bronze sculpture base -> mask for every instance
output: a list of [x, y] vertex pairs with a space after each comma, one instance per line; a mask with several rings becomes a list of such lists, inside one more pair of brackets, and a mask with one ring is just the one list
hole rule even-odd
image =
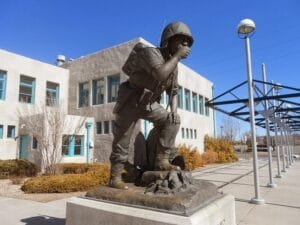
[[89, 191], [85, 196], [91, 199], [101, 201], [107, 201], [112, 203], [134, 207], [145, 208], [149, 208], [155, 210], [167, 211], [171, 213], [187, 216], [191, 215], [196, 211], [205, 206], [211, 202], [222, 196], [222, 194], [217, 191], [217, 187], [213, 184], [209, 182], [200, 180], [193, 180], [192, 183], [186, 190], [167, 195], [165, 194], [145, 194], [145, 187], [138, 187], [131, 183], [128, 184], [130, 190], [121, 190], [105, 186], [95, 188]]

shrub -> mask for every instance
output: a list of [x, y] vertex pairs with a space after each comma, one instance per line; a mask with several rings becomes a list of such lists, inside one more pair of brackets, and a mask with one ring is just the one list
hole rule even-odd
[[205, 152], [201, 155], [202, 157], [203, 163], [206, 164], [210, 164], [218, 162], [218, 153], [214, 151], [210, 150], [209, 150]]
[[[203, 154], [212, 155], [211, 151], [212, 152], [215, 152], [217, 155], [217, 159], [215, 162], [221, 163], [232, 162], [237, 161], [238, 159], [234, 151], [234, 149], [232, 143], [227, 140], [223, 139], [210, 137], [206, 135], [204, 139], [205, 153]], [[216, 155], [213, 156], [216, 157]]]
[[183, 145], [179, 145], [178, 149], [178, 153], [182, 156], [183, 156], [185, 163], [185, 168], [188, 170], [193, 170], [202, 166], [203, 166], [203, 162], [202, 158], [200, 154], [197, 150], [196, 148], [191, 148], [191, 146], [186, 146], [185, 144]]
[[36, 165], [26, 160], [14, 159], [16, 160], [0, 160], [0, 174], [5, 174], [5, 178], [13, 176], [36, 176], [38, 169]]
[[84, 173], [78, 174], [68, 174], [49, 176], [41, 176], [30, 179], [25, 182], [21, 189], [27, 193], [64, 193], [80, 191], [85, 191], [95, 186], [104, 185], [108, 183], [109, 175], [109, 164], [102, 164], [99, 168], [90, 170]]
[[64, 163], [62, 164], [58, 164], [57, 166], [59, 171], [64, 174], [80, 174], [85, 173], [92, 170], [100, 170], [109, 166], [108, 165], [107, 163], [95, 163], [91, 164], [85, 163]]

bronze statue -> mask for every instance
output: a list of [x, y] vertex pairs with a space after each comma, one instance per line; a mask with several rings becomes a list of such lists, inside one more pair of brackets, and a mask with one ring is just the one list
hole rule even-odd
[[[128, 188], [122, 180], [121, 174], [128, 159], [128, 152], [130, 139], [134, 127], [138, 119], [144, 119], [153, 123], [158, 133], [154, 170], [163, 171], [178, 170], [177, 165], [172, 165], [169, 161], [171, 152], [174, 147], [175, 138], [179, 129], [180, 119], [177, 113], [178, 72], [177, 65], [180, 60], [186, 58], [190, 53], [190, 48], [193, 43], [193, 38], [188, 26], [181, 22], [174, 22], [166, 26], [163, 31], [161, 39], [160, 48], [148, 47], [140, 43], [135, 46], [124, 65], [122, 69], [129, 76], [128, 80], [120, 85], [117, 102], [114, 108], [116, 118], [113, 124], [113, 131], [114, 137], [110, 159], [111, 163], [111, 175], [109, 185], [114, 188], [123, 189]], [[170, 97], [170, 113], [159, 104], [161, 95], [165, 90]]]

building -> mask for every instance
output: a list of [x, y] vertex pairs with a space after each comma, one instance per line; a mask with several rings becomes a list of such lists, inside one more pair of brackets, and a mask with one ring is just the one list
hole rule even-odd
[[[48, 64], [12, 53], [2, 50], [0, 50], [0, 145], [0, 159], [12, 159], [19, 158], [28, 159], [32, 161], [36, 161], [38, 154], [37, 148], [39, 144], [34, 136], [26, 131], [30, 128], [26, 127], [33, 116], [35, 121], [43, 109], [48, 109], [55, 105], [59, 105], [61, 110], [67, 114], [67, 107], [69, 83], [69, 70], [53, 65]], [[74, 140], [71, 138], [72, 134], [72, 127], [66, 126], [63, 131], [67, 140], [70, 135], [69, 140], [64, 143], [68, 150], [62, 159], [63, 162], [74, 161], [85, 161], [85, 153], [86, 149], [84, 145], [86, 141], [86, 133], [84, 127], [78, 131]], [[79, 116], [67, 116], [66, 121], [70, 120], [78, 122], [73, 124], [78, 124], [81, 119]], [[91, 122], [93, 118], [87, 118], [86, 122]], [[21, 123], [20, 117], [27, 117]], [[79, 141], [79, 149], [75, 146]], [[69, 156], [73, 156], [71, 160]]]
[[[112, 123], [114, 116], [112, 112], [118, 92], [119, 84], [127, 79], [121, 68], [135, 44], [141, 42], [147, 45], [152, 45], [140, 37], [128, 42], [81, 57], [71, 61], [64, 61], [64, 57], [60, 57], [59, 66], [51, 65], [1, 50], [0, 55], [1, 60], [0, 65], [0, 159], [19, 158], [28, 158], [34, 161], [33, 155], [35, 143], [34, 137], [26, 132], [26, 124], [20, 124], [19, 118], [14, 112], [23, 107], [32, 108], [37, 107], [41, 104], [47, 104], [53, 101], [53, 95], [56, 102], [65, 102], [68, 118], [72, 121], [80, 120], [80, 118], [85, 118], [89, 125], [89, 129], [80, 129], [79, 134], [75, 134], [70, 131], [64, 130], [64, 140], [62, 144], [63, 162], [108, 161], [111, 150], [112, 137]], [[183, 64], [179, 63], [179, 77], [178, 112], [181, 117], [181, 127], [176, 139], [176, 144], [185, 144], [197, 147], [198, 151], [203, 151], [203, 141], [206, 134], [214, 136], [214, 112], [205, 106], [205, 102], [212, 97], [213, 83]], [[149, 122], [141, 120], [137, 123], [131, 144], [131, 159], [133, 155], [133, 148], [137, 135], [141, 132], [147, 137], [152, 127]], [[160, 103], [167, 106], [168, 100], [164, 92]]]

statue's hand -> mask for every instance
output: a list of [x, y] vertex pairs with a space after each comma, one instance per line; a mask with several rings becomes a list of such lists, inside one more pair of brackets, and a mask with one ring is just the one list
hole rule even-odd
[[180, 124], [180, 117], [177, 113], [173, 112], [171, 112], [170, 116], [171, 114], [171, 119], [172, 123], [176, 124]]
[[187, 58], [187, 57], [190, 53], [191, 49], [187, 46], [183, 46], [179, 47], [179, 48], [175, 54], [175, 56], [176, 56], [180, 59], [178, 60], [182, 59]]

